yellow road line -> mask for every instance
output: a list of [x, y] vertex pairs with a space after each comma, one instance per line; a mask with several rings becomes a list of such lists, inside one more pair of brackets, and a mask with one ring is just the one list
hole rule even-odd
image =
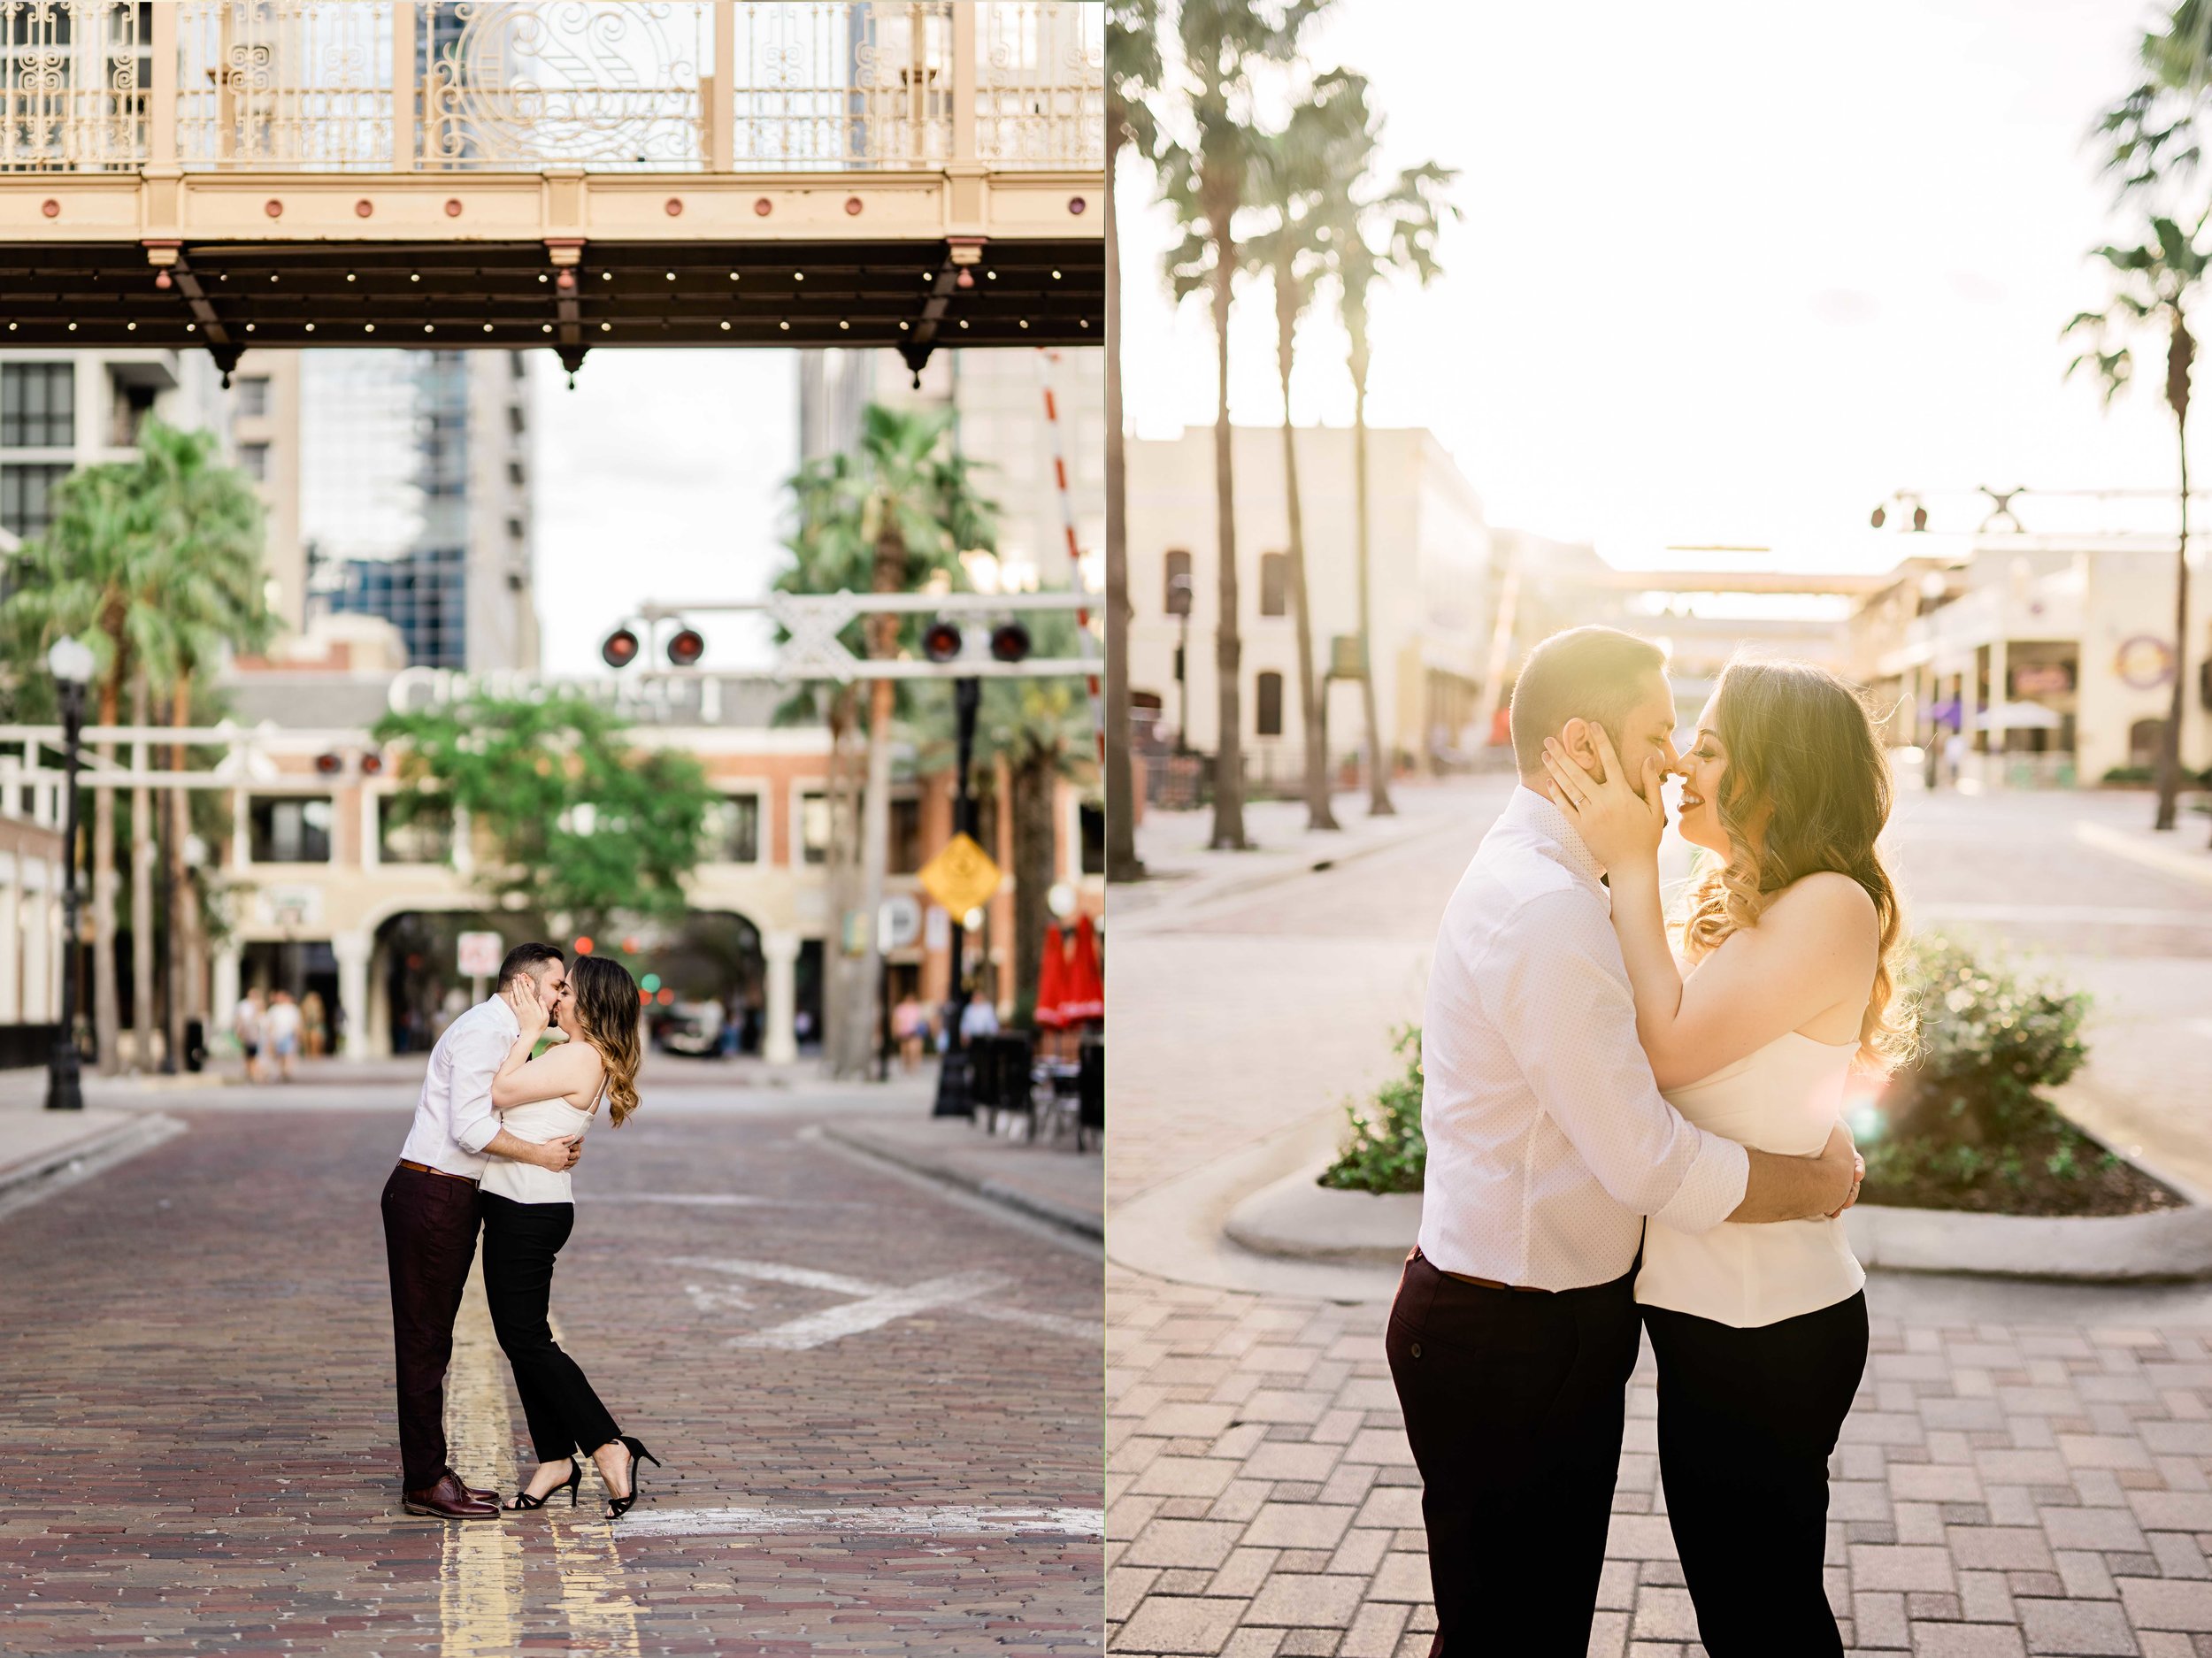
[[[591, 1521], [552, 1525], [563, 1587], [563, 1596], [574, 1647], [580, 1650], [616, 1653], [633, 1658], [639, 1653], [635, 1606], [624, 1587], [624, 1571], [614, 1540], [612, 1523], [603, 1516]], [[566, 1345], [558, 1320], [549, 1318], [555, 1341]], [[582, 1459], [591, 1467], [588, 1454]]]
[[[445, 1537], [441, 1603], [443, 1658], [506, 1658], [519, 1648], [523, 1559], [521, 1526], [543, 1519], [551, 1535], [572, 1650], [637, 1657], [636, 1604], [629, 1598], [609, 1520], [557, 1521], [551, 1505], [541, 1514], [519, 1514], [495, 1522], [481, 1521], [449, 1524]], [[517, 1478], [505, 1378], [484, 1293], [480, 1260], [472, 1269], [456, 1327], [447, 1395], [448, 1453], [454, 1468], [467, 1485], [511, 1490]]]
[[[443, 1658], [503, 1658], [519, 1649], [518, 1615], [522, 1590], [521, 1545], [504, 1519], [447, 1524], [440, 1592]], [[506, 1396], [482, 1283], [480, 1262], [472, 1265], [455, 1330], [454, 1349], [447, 1379], [446, 1422], [450, 1463], [467, 1485], [505, 1487], [512, 1479], [511, 1433]]]

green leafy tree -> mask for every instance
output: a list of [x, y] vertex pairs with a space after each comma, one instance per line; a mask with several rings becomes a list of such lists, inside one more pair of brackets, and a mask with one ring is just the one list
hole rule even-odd
[[2135, 246], [2100, 248], [2094, 255], [2107, 265], [2114, 295], [2104, 310], [2077, 314], [2063, 332], [2085, 337], [2088, 347], [2069, 363], [2068, 376], [2085, 369], [2093, 372], [2108, 404], [2132, 380], [2135, 357], [2124, 334], [2137, 328], [2166, 336], [2163, 397], [2175, 420], [2179, 475], [2179, 529], [2176, 566], [2176, 635], [2170, 706], [2162, 735], [2156, 772], [2156, 831], [2174, 828], [2181, 776], [2179, 741], [2187, 677], [2189, 488], [2187, 440], [2191, 373], [2196, 346], [2186, 312], [2211, 263], [2203, 246], [2204, 218], [2186, 232], [2175, 220], [2161, 216], [2151, 219], [2149, 239]]
[[512, 699], [473, 694], [454, 702], [384, 717], [374, 731], [379, 741], [399, 746], [398, 819], [437, 810], [465, 815], [472, 840], [489, 851], [474, 862], [479, 886], [493, 902], [532, 908], [567, 926], [599, 932], [618, 916], [674, 917], [687, 910], [685, 882], [699, 860], [708, 810], [718, 798], [697, 760], [687, 752], [634, 746], [623, 718], [580, 694]]
[[[222, 464], [212, 434], [183, 433], [149, 420], [136, 457], [80, 469], [57, 487], [50, 530], [21, 548], [12, 572], [14, 587], [0, 610], [0, 640], [19, 687], [44, 687], [46, 648], [65, 633], [82, 639], [95, 652], [94, 720], [114, 725], [133, 687], [182, 686], [188, 710], [191, 670], [230, 650], [260, 649], [274, 629], [261, 589], [262, 518], [258, 499], [244, 474]], [[114, 1070], [118, 1050], [116, 816], [112, 789], [93, 790], [94, 1026], [101, 1069]], [[99, 744], [98, 758], [112, 762], [112, 744]]]
[[[896, 409], [872, 403], [864, 411], [858, 442], [852, 453], [811, 462], [793, 482], [801, 535], [818, 538], [825, 566], [857, 575], [860, 550], [865, 549], [868, 590], [879, 594], [915, 592], [933, 576], [958, 572], [961, 551], [995, 549], [997, 507], [975, 488], [974, 466], [949, 443], [952, 417], [949, 410]], [[897, 699], [894, 681], [879, 678], [869, 682], [867, 774], [861, 795], [859, 906], [866, 940], [841, 1030], [832, 1033], [832, 1071], [853, 1077], [865, 1072], [876, 1026], [883, 957], [874, 920], [881, 911], [887, 862], [891, 749]], [[883, 613], [868, 618], [861, 628], [870, 658], [893, 659], [901, 649], [901, 618]]]
[[1357, 613], [1363, 707], [1370, 758], [1370, 814], [1386, 815], [1394, 810], [1386, 785], [1394, 759], [1382, 744], [1372, 668], [1371, 609], [1371, 526], [1366, 397], [1371, 359], [1369, 326], [1373, 287], [1394, 270], [1409, 270], [1423, 287], [1440, 273], [1434, 252], [1444, 219], [1458, 216], [1442, 195], [1457, 173], [1432, 163], [1403, 170], [1386, 184], [1376, 174], [1384, 121], [1367, 104], [1363, 81], [1347, 93], [1355, 102], [1340, 117], [1348, 134], [1333, 150], [1341, 186], [1324, 197], [1326, 222], [1315, 233], [1325, 249], [1329, 272], [1334, 277], [1341, 319], [1349, 341], [1348, 366], [1353, 383]]
[[1118, 158], [1124, 148], [1148, 161], [1157, 144], [1157, 127], [1145, 101], [1161, 82], [1157, 0], [1109, 0], [1106, 19], [1106, 58], [1105, 322], [1107, 346], [1106, 476], [1109, 507], [1106, 529], [1107, 741], [1107, 879], [1118, 882], [1142, 879], [1144, 871], [1134, 845], [1127, 630], [1134, 613], [1129, 597], [1126, 540], [1126, 465], [1120, 351], [1120, 258], [1116, 189]]
[[[1294, 57], [1300, 33], [1330, 0], [1184, 0], [1176, 12], [1178, 58], [1172, 74], [1163, 73], [1161, 101], [1179, 104], [1175, 137], [1163, 140], [1157, 152], [1162, 196], [1185, 231], [1187, 242], [1168, 259], [1165, 275], [1178, 300], [1200, 291], [1208, 295], [1216, 342], [1217, 390], [1215, 447], [1218, 613], [1216, 632], [1217, 720], [1211, 845], [1217, 848], [1245, 848], [1241, 747], [1240, 638], [1230, 414], [1229, 326], [1235, 278], [1243, 262], [1234, 225], [1247, 202], [1247, 183], [1257, 140], [1252, 111], [1255, 70]], [[1195, 250], [1195, 259], [1182, 259], [1185, 249]]]

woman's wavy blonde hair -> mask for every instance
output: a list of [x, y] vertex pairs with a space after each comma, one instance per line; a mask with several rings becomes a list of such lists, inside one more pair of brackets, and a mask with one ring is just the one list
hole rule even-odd
[[569, 971], [580, 1035], [599, 1054], [605, 1070], [606, 1090], [611, 1123], [618, 1128], [640, 1103], [635, 1079], [641, 1058], [639, 1033], [640, 992], [634, 979], [620, 963], [595, 956], [580, 956]]
[[1877, 971], [1860, 1031], [1859, 1063], [1886, 1071], [1903, 1060], [1911, 1048], [1909, 1007], [1894, 1005], [1896, 959], [1904, 933], [1901, 902], [1876, 844], [1893, 807], [1893, 779], [1870, 713], [1855, 688], [1825, 669], [1804, 662], [1736, 658], [1724, 670], [1712, 699], [1714, 727], [1726, 751], [1720, 797], [1711, 802], [1732, 849], [1725, 861], [1709, 864], [1687, 892], [1682, 931], [1685, 956], [1701, 960], [1738, 929], [1753, 927], [1777, 894], [1808, 874], [1832, 870], [1856, 880], [1874, 902], [1880, 931]]

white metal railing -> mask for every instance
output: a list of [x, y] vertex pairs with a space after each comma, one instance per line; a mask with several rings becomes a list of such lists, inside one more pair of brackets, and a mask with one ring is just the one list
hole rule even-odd
[[621, 170], [700, 172], [930, 168], [970, 161], [1001, 169], [1102, 165], [1103, 7], [1075, 0], [0, 0], [0, 171], [128, 171], [148, 166], [288, 171]]
[[0, 0], [0, 170], [104, 171], [134, 168], [145, 154], [150, 43], [139, 35], [140, 8], [126, 0]]

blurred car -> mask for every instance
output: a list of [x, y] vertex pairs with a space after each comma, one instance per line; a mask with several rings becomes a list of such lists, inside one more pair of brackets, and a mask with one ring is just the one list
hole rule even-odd
[[654, 1041], [666, 1052], [695, 1056], [712, 1056], [718, 1049], [725, 1017], [721, 1005], [713, 1000], [679, 1001], [655, 1012], [650, 1027]]

